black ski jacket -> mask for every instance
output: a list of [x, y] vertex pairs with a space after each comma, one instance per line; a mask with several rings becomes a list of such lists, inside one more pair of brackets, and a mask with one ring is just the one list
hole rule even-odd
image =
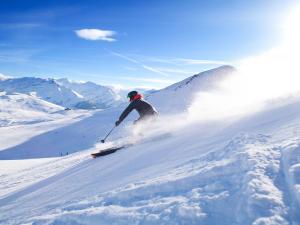
[[152, 106], [147, 102], [143, 100], [139, 99], [140, 100], [133, 100], [128, 106], [122, 113], [119, 118], [119, 122], [122, 122], [128, 115], [131, 111], [135, 109], [139, 114], [140, 118], [137, 120], [141, 120], [152, 116], [157, 116], [158, 114], [155, 108]]

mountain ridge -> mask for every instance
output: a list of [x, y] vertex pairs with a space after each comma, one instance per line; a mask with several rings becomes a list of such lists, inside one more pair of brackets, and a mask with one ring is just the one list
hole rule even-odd
[[[126, 95], [128, 90], [119, 89], [109, 86], [100, 85], [90, 81], [83, 82], [79, 81], [73, 81], [67, 78], [58, 78], [60, 79], [48, 78], [30, 77], [12, 78], [3, 76], [0, 80], [0, 90], [6, 91], [8, 93], [13, 93], [34, 94], [44, 100], [67, 108], [82, 109], [105, 109], [118, 106], [127, 102]], [[174, 98], [174, 93], [179, 100], [181, 95], [186, 95], [186, 89], [190, 87], [190, 92], [197, 92], [209, 88], [219, 79], [226, 76], [236, 70], [231, 66], [222, 66], [217, 68], [199, 73], [186, 78], [163, 89], [146, 91], [147, 90], [135, 89], [143, 92], [146, 99], [158, 105], [159, 110], [166, 111], [164, 108], [171, 108], [169, 107], [162, 107], [159, 103], [160, 96], [165, 96]], [[184, 101], [186, 105], [190, 103], [191, 98], [187, 97], [180, 101]], [[179, 101], [175, 97], [173, 104]], [[167, 92], [175, 92], [172, 94]]]
[[[167, 87], [157, 91], [148, 96], [147, 95], [147, 100], [156, 105], [159, 111], [163, 112], [174, 111], [178, 113], [185, 111], [192, 102], [196, 94], [200, 92], [211, 90], [218, 88], [218, 85], [225, 79], [237, 71], [233, 66], [225, 65], [216, 68], [201, 72], [192, 76], [186, 78]], [[172, 99], [172, 101], [161, 101], [162, 98], [167, 99]]]

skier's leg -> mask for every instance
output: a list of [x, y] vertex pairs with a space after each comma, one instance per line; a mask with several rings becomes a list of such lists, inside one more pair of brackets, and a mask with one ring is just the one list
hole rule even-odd
[[133, 122], [133, 135], [138, 138], [142, 137], [143, 135], [143, 126], [142, 122], [144, 121], [142, 117], [139, 118]]

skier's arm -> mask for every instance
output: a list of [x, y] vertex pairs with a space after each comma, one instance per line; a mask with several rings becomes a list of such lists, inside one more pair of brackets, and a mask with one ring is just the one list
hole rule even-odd
[[119, 121], [120, 124], [128, 115], [134, 108], [135, 110], [135, 106], [134, 102], [131, 102], [127, 107], [122, 113], [120, 116], [118, 121]]

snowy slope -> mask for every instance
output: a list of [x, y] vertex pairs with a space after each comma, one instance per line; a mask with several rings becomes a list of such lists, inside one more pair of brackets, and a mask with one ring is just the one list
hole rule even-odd
[[0, 90], [3, 90], [9, 93], [14, 92], [29, 94], [35, 93], [39, 97], [46, 101], [65, 107], [73, 107], [80, 102], [83, 101], [82, 97], [73, 91], [62, 86], [57, 83], [52, 79], [46, 79], [31, 77], [25, 77], [23, 78], [15, 78], [5, 79], [0, 81]]
[[[300, 224], [300, 145], [300, 95], [273, 101], [260, 110], [238, 117], [202, 122], [192, 119], [188, 114], [167, 117], [163, 114], [159, 126], [152, 125], [144, 127], [144, 139], [130, 147], [102, 158], [92, 159], [89, 154], [123, 141], [136, 141], [136, 136], [130, 133], [133, 129], [126, 123], [116, 129], [105, 144], [96, 143], [113, 127], [114, 122], [126, 105], [108, 109], [86, 112], [69, 111], [63, 119], [19, 126], [17, 130], [13, 127], [0, 127], [0, 224], [155, 224], [229, 224], [249, 225]], [[217, 87], [220, 80], [235, 71], [232, 67], [222, 67], [192, 77], [153, 94], [149, 99], [161, 111], [166, 113], [168, 108], [175, 107], [181, 111], [186, 109], [192, 100], [192, 95], [200, 90], [209, 91]], [[133, 114], [129, 120], [137, 116]], [[185, 95], [188, 99], [180, 97]]]
[[220, 82], [232, 74], [236, 71], [234, 67], [230, 66], [222, 66], [217, 68], [206, 71], [200, 73], [187, 78], [181, 81], [149, 95], [147, 98], [148, 101], [156, 105], [157, 109], [161, 112], [167, 112], [176, 110], [177, 112], [181, 112], [187, 109], [192, 102], [196, 94], [200, 91], [211, 91], [217, 87]]
[[[1, 169], [0, 223], [5, 224], [226, 224], [299, 224], [300, 184], [300, 97], [293, 102], [264, 110], [240, 119], [207, 123], [193, 122], [172, 131], [172, 136], [142, 143], [105, 157], [92, 160], [88, 155], [97, 149], [92, 148], [70, 155], [30, 166], [30, 159], [23, 170], [12, 169], [6, 173]], [[94, 123], [98, 120], [103, 129], [98, 134], [103, 135], [109, 125], [100, 123], [113, 119], [110, 109], [90, 115]], [[84, 118], [80, 127], [85, 127]], [[93, 135], [94, 130], [91, 128], [89, 135]], [[63, 136], [66, 140], [73, 136]], [[101, 145], [94, 148], [101, 149]]]
[[17, 124], [27, 124], [50, 120], [49, 119], [49, 114], [52, 113], [58, 112], [64, 109], [63, 107], [50, 103], [38, 98], [35, 96], [17, 93], [11, 93], [9, 94], [5, 92], [0, 92], [0, 127]]
[[[19, 145], [4, 149], [0, 153], [0, 159], [20, 159], [48, 157], [57, 156], [64, 152], [72, 153], [91, 148], [98, 139], [100, 134], [103, 133], [103, 129], [108, 130], [113, 126], [114, 121], [116, 121], [122, 110], [126, 107], [127, 103], [120, 101], [119, 106], [107, 110], [107, 116], [103, 116], [102, 112], [97, 112], [91, 117], [87, 119], [53, 131], [46, 132], [45, 134], [39, 135]], [[215, 86], [225, 77], [233, 72], [235, 68], [228, 66], [224, 66], [210, 71], [205, 72], [195, 75], [162, 90], [149, 94], [148, 100], [157, 107], [160, 113], [186, 109], [193, 98], [193, 94], [197, 93], [200, 90], [205, 90], [210, 89]], [[65, 79], [61, 79], [54, 82], [57, 84], [73, 90], [80, 94], [84, 100], [88, 98], [85, 96], [90, 96], [88, 100], [94, 103], [99, 98], [100, 101], [98, 106], [104, 101], [115, 96], [115, 99], [110, 104], [117, 101], [117, 96], [111, 94], [108, 90], [90, 82], [83, 83], [73, 82]], [[61, 142], [61, 137], [73, 137], [69, 140], [65, 140], [60, 144], [57, 143]], [[128, 119], [136, 117], [136, 113]], [[105, 94], [100, 95], [104, 91], [109, 93]], [[175, 110], [170, 110], [173, 106]], [[53, 147], [51, 143], [56, 143]], [[49, 146], [46, 150], [44, 146]]]
[[[33, 128], [35, 135], [31, 136], [20, 143], [14, 145], [12, 144], [8, 146], [0, 147], [0, 159], [28, 159], [35, 158], [56, 157], [63, 153], [63, 155], [80, 151], [93, 147], [94, 145], [105, 132], [112, 127], [114, 122], [113, 117], [117, 118], [119, 111], [111, 110], [104, 111], [108, 114], [103, 113], [101, 110], [95, 111], [89, 111], [79, 112], [76, 110], [68, 111], [66, 115], [60, 119], [70, 120], [73, 116], [73, 121], [69, 122], [65, 124], [61, 122], [60, 126], [55, 126], [49, 129], [50, 125], [49, 123], [45, 123], [37, 124], [38, 127]], [[20, 131], [21, 135], [26, 136], [26, 130], [33, 131], [28, 127], [18, 127], [18, 131]], [[7, 128], [5, 130], [6, 132], [10, 132], [16, 128], [12, 127], [11, 129]], [[42, 130], [37, 133], [35, 129]], [[0, 136], [0, 143], [2, 138]], [[8, 140], [8, 137], [4, 138]]]
[[81, 82], [71, 81], [65, 78], [61, 78], [63, 79], [57, 79], [56, 82], [65, 87], [69, 89], [73, 90], [83, 96], [85, 100], [87, 100], [93, 107], [98, 108], [106, 108], [119, 105], [121, 103], [125, 101], [126, 101], [125, 95], [123, 96], [120, 95], [117, 90], [111, 87], [99, 85], [92, 82]]

